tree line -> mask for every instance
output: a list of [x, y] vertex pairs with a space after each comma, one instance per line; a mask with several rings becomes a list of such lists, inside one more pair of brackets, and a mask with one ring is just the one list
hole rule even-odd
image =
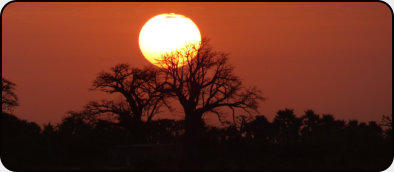
[[[92, 101], [86, 104], [82, 111], [69, 111], [67, 116], [57, 125], [47, 124], [41, 129], [37, 124], [19, 119], [12, 114], [12, 108], [18, 105], [16, 96], [13, 92], [15, 84], [2, 78], [2, 162], [12, 169], [79, 167], [80, 168], [101, 168], [108, 167], [108, 150], [112, 147], [118, 145], [143, 144], [178, 144], [182, 146], [181, 161], [174, 164], [174, 168], [181, 169], [359, 169], [384, 169], [392, 160], [392, 127], [391, 117], [384, 116], [380, 124], [374, 121], [365, 123], [355, 120], [349, 121], [337, 120], [330, 114], [319, 115], [309, 109], [304, 115], [297, 117], [292, 109], [279, 110], [271, 123], [265, 116], [257, 115], [258, 104], [264, 100], [261, 90], [256, 87], [245, 87], [239, 78], [234, 74], [233, 67], [228, 61], [228, 54], [214, 51], [206, 39], [199, 44], [186, 46], [182, 50], [164, 55], [162, 59], [157, 59], [159, 67], [134, 68], [127, 64], [120, 64], [98, 74], [92, 85], [92, 89], [120, 96], [120, 99]], [[151, 120], [159, 111], [165, 109], [172, 110], [173, 106], [170, 102], [177, 102], [183, 109], [184, 120], [159, 119]], [[207, 115], [215, 115], [226, 127], [215, 127], [206, 125], [202, 117]], [[146, 163], [141, 163], [136, 168], [161, 168], [152, 162]], [[226, 116], [232, 117], [232, 121], [225, 121]], [[224, 113], [226, 109], [231, 113]], [[165, 162], [170, 164], [176, 162]]]

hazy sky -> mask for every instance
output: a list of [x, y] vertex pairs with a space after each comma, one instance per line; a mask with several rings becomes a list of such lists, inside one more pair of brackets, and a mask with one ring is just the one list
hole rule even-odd
[[174, 12], [189, 17], [197, 24], [203, 37], [209, 38], [214, 49], [229, 53], [230, 62], [235, 66], [236, 74], [242, 78], [245, 85], [255, 85], [262, 89], [266, 100], [260, 107], [260, 113], [267, 116], [271, 120], [277, 110], [285, 108], [294, 108], [297, 115], [301, 116], [306, 109], [314, 109], [318, 114], [330, 113], [340, 120], [357, 119], [362, 121], [375, 120], [380, 121], [382, 115], [392, 115], [392, 15], [390, 9], [383, 3], [374, 2], [318, 3], [283, 2], [237, 3], [153, 3], [125, 2], [113, 3], [97, 2], [91, 3], [31, 2], [15, 2], [6, 6], [2, 15], [2, 75], [17, 84], [16, 93], [19, 98], [20, 106], [15, 109], [15, 113], [18, 117], [43, 124], [49, 122], [58, 123], [68, 110], [80, 110], [88, 101], [106, 98], [104, 93], [88, 90], [98, 73], [120, 63], [128, 63], [136, 67], [151, 65], [143, 56], [139, 49], [138, 38], [140, 30], [146, 21], [157, 14]]

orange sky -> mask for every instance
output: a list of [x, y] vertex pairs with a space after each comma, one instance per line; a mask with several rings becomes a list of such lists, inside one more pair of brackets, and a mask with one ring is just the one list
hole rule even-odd
[[230, 53], [230, 61], [235, 67], [236, 73], [242, 78], [245, 85], [255, 85], [261, 88], [267, 100], [260, 106], [260, 112], [271, 120], [277, 110], [285, 108], [295, 108], [295, 112], [300, 116], [307, 109], [312, 109], [319, 113], [330, 113], [339, 119], [358, 119], [362, 121], [375, 120], [380, 121], [382, 115], [392, 115], [392, 15], [389, 7], [382, 3], [375, 2], [317, 3], [284, 2], [236, 3], [148, 3], [130, 2], [108, 3], [102, 2], [88, 3], [84, 2], [72, 3], [55, 2], [47, 3], [15, 2], [6, 6], [2, 15], [2, 75], [17, 84], [17, 94], [21, 105], [14, 110], [18, 117], [43, 124], [49, 122], [57, 123], [70, 110], [80, 110], [88, 101], [105, 98], [105, 94], [95, 91], [88, 91], [97, 73], [108, 69], [118, 63], [129, 63], [133, 66], [139, 67], [151, 64], [141, 54], [138, 44], [139, 31], [148, 19], [160, 13], [179, 13], [192, 19], [198, 25], [203, 37], [211, 38], [211, 43], [215, 49]]

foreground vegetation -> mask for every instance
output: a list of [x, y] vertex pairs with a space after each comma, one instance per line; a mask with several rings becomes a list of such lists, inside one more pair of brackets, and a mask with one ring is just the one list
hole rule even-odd
[[[393, 155], [392, 148], [392, 139], [391, 118], [386, 117], [380, 125], [373, 121], [366, 123], [360, 123], [356, 121], [348, 121], [336, 120], [330, 115], [318, 115], [311, 111], [306, 111], [303, 116], [297, 117], [292, 110], [286, 109], [277, 113], [272, 123], [263, 116], [258, 116], [253, 120], [249, 122], [244, 121], [240, 127], [231, 126], [220, 128], [205, 126], [203, 137], [199, 148], [196, 152], [199, 167], [203, 169], [336, 169], [359, 169], [382, 170], [388, 167], [392, 160]], [[128, 145], [136, 143], [133, 134], [125, 128], [103, 120], [98, 120], [94, 123], [90, 123], [76, 114], [66, 117], [57, 125], [46, 124], [42, 129], [35, 123], [18, 119], [14, 115], [3, 112], [1, 116], [2, 136], [1, 160], [6, 167], [12, 170], [29, 169], [123, 169], [128, 167], [123, 165], [117, 166], [112, 165], [107, 152], [116, 145]], [[148, 139], [144, 144], [175, 144], [182, 145], [184, 132], [183, 121], [178, 121], [166, 119], [152, 121], [146, 134]], [[165, 168], [154, 163], [154, 156], [152, 160], [146, 159], [138, 161], [132, 168], [151, 169], [158, 169]], [[177, 162], [167, 161], [167, 168], [170, 163], [172, 168], [178, 168]], [[381, 125], [386, 125], [384, 131]]]

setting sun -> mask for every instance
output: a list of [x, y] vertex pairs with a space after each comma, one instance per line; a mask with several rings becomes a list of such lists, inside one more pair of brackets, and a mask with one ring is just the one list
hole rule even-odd
[[0, 171], [43, 170], [177, 170], [282, 170], [352, 170], [391, 171], [394, 154], [392, 134], [392, 69], [393, 49], [392, 8], [385, 2], [148, 2], [18, 2], [3, 0], [2, 17], [2, 113], [0, 117]]
[[139, 45], [142, 53], [148, 61], [149, 60], [152, 64], [158, 65], [157, 60], [161, 58], [164, 54], [173, 52], [178, 50], [188, 44], [195, 44], [201, 42], [201, 37], [200, 32], [197, 26], [191, 19], [179, 14], [169, 13], [171, 14], [161, 14], [154, 17], [149, 20], [142, 28], [139, 37]]

